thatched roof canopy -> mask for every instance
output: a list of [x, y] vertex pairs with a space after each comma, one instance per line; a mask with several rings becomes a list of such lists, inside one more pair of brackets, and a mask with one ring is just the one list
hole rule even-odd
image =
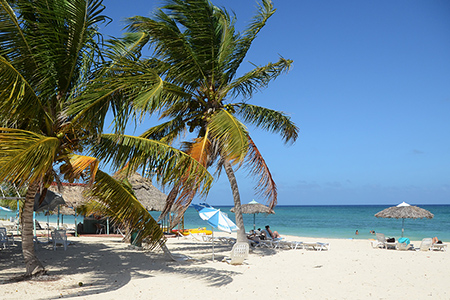
[[152, 183], [151, 180], [147, 179], [136, 173], [134, 173], [128, 177], [128, 181], [129, 181], [137, 198], [147, 210], [152, 211], [162, 211], [166, 203], [167, 195], [158, 190]]
[[[145, 178], [136, 173], [129, 176], [128, 179], [137, 198], [146, 209], [150, 211], [162, 211], [165, 205], [167, 196], [156, 188], [152, 183], [151, 180]], [[74, 209], [86, 203], [89, 199], [83, 196], [88, 187], [86, 184], [70, 183], [63, 183], [60, 192], [55, 184], [50, 186], [49, 190], [62, 195], [67, 205], [60, 205], [60, 214], [73, 215], [75, 214]], [[53, 213], [57, 213], [56, 209]]]
[[[63, 183], [60, 191], [56, 185], [57, 184], [52, 184], [48, 189], [56, 193], [61, 194], [66, 204], [60, 206], [60, 213], [67, 215], [74, 215], [75, 213], [74, 209], [82, 205], [89, 200], [85, 197], [83, 195], [87, 188], [87, 184], [69, 183]], [[54, 213], [58, 212], [55, 209]]]
[[416, 206], [393, 206], [395, 207], [390, 207], [383, 210], [374, 215], [376, 216], [374, 217], [383, 218], [394, 218], [398, 219], [403, 218], [415, 219], [422, 218], [426, 218], [430, 219], [434, 217], [432, 213], [427, 210], [420, 208]]
[[[254, 203], [248, 203], [250, 204], [245, 204], [241, 205], [241, 209], [242, 213], [247, 214], [265, 213], [268, 214], [275, 214], [275, 212], [273, 210], [266, 206], [262, 204], [258, 203], [252, 204]], [[235, 208], [233, 206], [230, 211], [234, 213], [235, 212]]]

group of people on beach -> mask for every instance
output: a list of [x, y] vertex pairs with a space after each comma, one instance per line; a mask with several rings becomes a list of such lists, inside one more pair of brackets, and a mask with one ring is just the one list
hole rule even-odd
[[251, 230], [247, 237], [250, 240], [257, 241], [261, 240], [274, 239], [279, 239], [281, 238], [280, 234], [276, 231], [271, 230], [269, 225], [265, 225], [265, 229], [261, 230], [261, 228], [255, 229], [256, 230]]

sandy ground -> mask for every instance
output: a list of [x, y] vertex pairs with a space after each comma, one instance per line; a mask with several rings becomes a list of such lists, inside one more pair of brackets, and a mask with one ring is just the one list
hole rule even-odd
[[[253, 248], [244, 265], [234, 266], [220, 260], [228, 256], [232, 246], [227, 244], [215, 244], [216, 260], [212, 261], [211, 244], [188, 238], [173, 238], [168, 240], [167, 246], [172, 252], [191, 256], [196, 260], [179, 263], [168, 260], [161, 251], [146, 251], [134, 248], [122, 242], [120, 238], [100, 237], [70, 237], [72, 243], [65, 252], [60, 246], [55, 252], [50, 244], [38, 244], [36, 253], [49, 271], [47, 277], [23, 282], [11, 283], [7, 280], [24, 272], [23, 260], [21, 255], [20, 242], [8, 249], [0, 251], [0, 299], [165, 299], [234, 299], [238, 297], [244, 299], [425, 299], [450, 299], [450, 251], [442, 252], [399, 251], [395, 250], [373, 249], [369, 240], [320, 239], [321, 242], [330, 242], [330, 251], [287, 250], [260, 248]], [[287, 240], [318, 241], [310, 238], [285, 237]], [[421, 242], [413, 241], [417, 248]]]

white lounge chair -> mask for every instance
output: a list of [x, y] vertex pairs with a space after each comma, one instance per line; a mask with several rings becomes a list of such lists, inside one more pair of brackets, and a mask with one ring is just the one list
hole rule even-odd
[[170, 260], [178, 262], [183, 262], [187, 261], [194, 260], [194, 259], [188, 256], [181, 254], [172, 254], [169, 250], [165, 244], [160, 245], [160, 246], [164, 253], [166, 257]]
[[372, 244], [376, 247], [379, 248], [386, 248], [386, 239], [384, 234], [380, 233], [376, 233], [376, 235], [377, 239], [376, 244]]
[[396, 249], [397, 243], [395, 242], [388, 242], [384, 234], [380, 233], [376, 233], [377, 240], [377, 244], [376, 247], [381, 248], [390, 249], [388, 248], [395, 249]]
[[66, 231], [64, 230], [55, 230], [51, 232], [51, 234], [54, 250], [55, 252], [57, 244], [58, 245], [63, 245], [65, 252], [67, 249], [67, 245], [69, 245], [69, 241], [67, 239]]
[[447, 247], [447, 244], [441, 243], [442, 244], [434, 243], [431, 248], [431, 250], [436, 251], [446, 251]]
[[218, 237], [219, 241], [225, 244], [229, 244], [231, 245], [235, 244], [237, 240], [235, 239], [237, 238], [229, 237]]
[[405, 250], [414, 249], [413, 245], [411, 244], [405, 243], [407, 242], [401, 243], [397, 242], [396, 249], [399, 250]]
[[432, 245], [432, 239], [430, 238], [424, 238], [421, 243], [419, 249], [416, 250], [423, 251], [429, 251], [431, 249]]
[[303, 245], [304, 249], [315, 250], [317, 251], [328, 250], [330, 249], [330, 245], [329, 243], [313, 242], [303, 242]]
[[304, 244], [303, 242], [295, 241], [291, 241], [289, 242], [290, 244], [291, 249], [304, 249]]
[[294, 247], [293, 242], [288, 241], [284, 240], [280, 239], [282, 240], [277, 240], [273, 241], [274, 248], [278, 248], [282, 249], [286, 248], [287, 249], [294, 249], [295, 245]]

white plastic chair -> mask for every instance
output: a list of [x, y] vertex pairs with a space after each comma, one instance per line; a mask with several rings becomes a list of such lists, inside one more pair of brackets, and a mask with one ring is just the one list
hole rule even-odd
[[59, 245], [63, 245], [65, 251], [67, 250], [67, 246], [69, 243], [69, 241], [67, 239], [66, 231], [64, 230], [55, 230], [51, 232], [52, 240], [54, 248], [54, 252], [56, 250], [56, 246]]
[[5, 250], [8, 245], [8, 241], [7, 232], [6, 228], [2, 227], [0, 229], [0, 245], [3, 244], [3, 247]]
[[228, 262], [233, 265], [241, 265], [248, 256], [249, 250], [249, 244], [246, 242], [241, 242], [239, 243], [234, 244], [230, 254], [231, 260]]

